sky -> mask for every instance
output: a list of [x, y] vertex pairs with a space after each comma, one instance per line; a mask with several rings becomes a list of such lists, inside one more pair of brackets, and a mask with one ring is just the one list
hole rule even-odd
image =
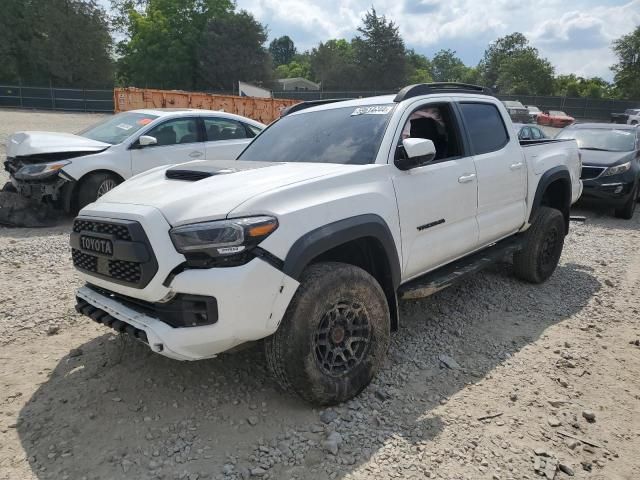
[[238, 9], [247, 10], [268, 27], [270, 39], [289, 34], [300, 51], [308, 49], [323, 41], [333, 38], [353, 38], [365, 12], [373, 5], [378, 13], [397, 23], [407, 47], [429, 56], [443, 48], [452, 48], [467, 65], [473, 66], [478, 63], [487, 45], [497, 38], [517, 31], [525, 34], [532, 44], [555, 66], [557, 74], [574, 74], [582, 76], [599, 76], [612, 81], [610, 66], [617, 61], [610, 47], [612, 40], [630, 32], [640, 24], [640, 0], [450, 0], [446, 1], [430, 0], [236, 0]]

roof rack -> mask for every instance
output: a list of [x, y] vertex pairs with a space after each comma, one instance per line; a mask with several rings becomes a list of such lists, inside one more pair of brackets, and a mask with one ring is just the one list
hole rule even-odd
[[394, 102], [400, 102], [406, 99], [418, 96], [437, 93], [473, 93], [478, 94], [493, 95], [493, 92], [487, 87], [470, 84], [450, 82], [435, 82], [433, 83], [426, 83], [410, 85], [400, 90], [394, 99]]
[[343, 101], [352, 100], [351, 98], [339, 98], [337, 99], [326, 99], [307, 101], [292, 105], [282, 110], [280, 114], [281, 118], [292, 113], [309, 108], [316, 106]]

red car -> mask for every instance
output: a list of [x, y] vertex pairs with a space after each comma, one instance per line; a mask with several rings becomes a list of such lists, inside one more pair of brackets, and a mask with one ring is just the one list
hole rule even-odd
[[543, 112], [537, 116], [537, 123], [540, 125], [546, 125], [548, 126], [562, 128], [572, 124], [576, 121], [574, 118], [561, 111], [555, 110], [552, 110]]

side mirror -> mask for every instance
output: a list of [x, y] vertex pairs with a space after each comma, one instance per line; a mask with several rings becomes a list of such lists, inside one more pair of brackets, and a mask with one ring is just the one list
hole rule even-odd
[[138, 143], [141, 147], [143, 147], [157, 144], [157, 140], [155, 137], [151, 136], [144, 135], [139, 138]]
[[401, 170], [407, 170], [425, 165], [432, 161], [435, 157], [436, 153], [436, 149], [432, 140], [420, 138], [407, 138], [402, 141], [405, 154], [404, 158], [399, 158], [395, 160], [396, 167]]

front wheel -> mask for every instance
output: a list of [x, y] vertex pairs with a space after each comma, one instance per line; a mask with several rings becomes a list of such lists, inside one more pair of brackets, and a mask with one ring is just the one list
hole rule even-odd
[[265, 340], [265, 353], [269, 369], [282, 388], [296, 393], [309, 402], [320, 405], [333, 405], [349, 400], [358, 394], [367, 386], [383, 364], [390, 341], [390, 314], [385, 294], [376, 279], [360, 268], [343, 263], [328, 262], [310, 265], [304, 272], [299, 286], [276, 333]]
[[121, 181], [119, 178], [112, 174], [106, 173], [94, 173], [83, 179], [81, 182], [78, 190], [77, 201], [78, 210], [95, 201], [100, 197], [117, 186]]
[[525, 235], [524, 245], [522, 250], [514, 254], [513, 261], [515, 275], [521, 279], [533, 283], [542, 283], [552, 275], [558, 264], [563, 248], [566, 231], [564, 216], [559, 210], [548, 207], [541, 207], [538, 212], [533, 223]]

